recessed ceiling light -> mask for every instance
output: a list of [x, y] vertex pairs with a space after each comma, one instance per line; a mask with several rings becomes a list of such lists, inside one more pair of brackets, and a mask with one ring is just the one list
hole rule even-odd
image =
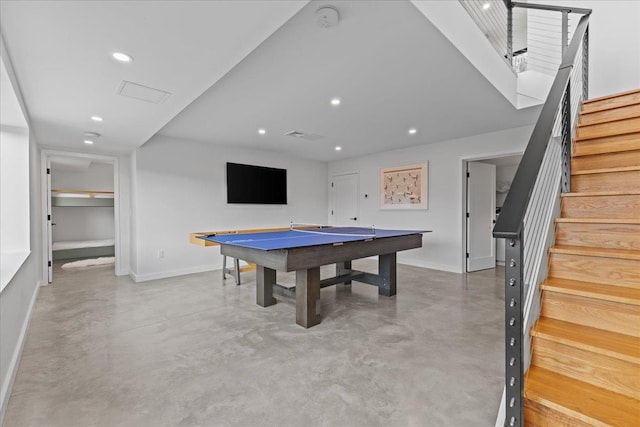
[[412, 128], [408, 130], [408, 133], [412, 135], [416, 134], [417, 133], [417, 129], [413, 128]]
[[484, 3], [482, 7], [483, 7], [484, 10], [488, 10], [491, 6], [492, 5], [488, 2], [487, 2], [485, 3]]
[[94, 143], [92, 140], [84, 140], [84, 143], [90, 145]]
[[112, 54], [113, 58], [121, 62], [123, 62], [128, 63], [133, 61], [133, 57], [127, 54], [120, 52], [113, 52]]
[[262, 128], [260, 129], [258, 129], [258, 133], [261, 135], [265, 135], [266, 134], [266, 130]]
[[103, 120], [103, 118], [98, 116], [91, 116], [91, 120], [95, 121], [96, 122], [102, 122]]
[[342, 149], [342, 147], [340, 146], [336, 146], [335, 149], [337, 151], [341, 151]]
[[336, 106], [340, 105], [341, 104], [341, 100], [338, 98], [335, 98], [331, 99], [331, 105]]

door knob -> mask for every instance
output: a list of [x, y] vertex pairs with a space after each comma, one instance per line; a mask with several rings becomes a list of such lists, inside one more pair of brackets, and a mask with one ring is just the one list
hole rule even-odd
[[348, 219], [353, 220], [355, 220], [353, 221], [357, 220], [357, 217], [353, 217]]

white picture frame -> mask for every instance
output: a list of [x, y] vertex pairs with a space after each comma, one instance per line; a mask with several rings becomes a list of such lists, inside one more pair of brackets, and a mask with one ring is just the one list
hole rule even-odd
[[380, 208], [394, 210], [428, 210], [428, 162], [381, 169], [380, 174]]

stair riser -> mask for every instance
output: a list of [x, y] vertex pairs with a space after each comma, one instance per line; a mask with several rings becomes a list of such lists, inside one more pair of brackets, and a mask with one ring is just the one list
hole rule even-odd
[[632, 260], [567, 254], [553, 253], [549, 257], [549, 277], [597, 283], [635, 288], [640, 288], [640, 261]]
[[576, 137], [578, 139], [589, 139], [605, 137], [613, 135], [630, 134], [628, 133], [640, 132], [640, 117], [636, 118], [626, 119], [605, 123], [586, 126], [580, 126], [577, 128]]
[[557, 223], [556, 228], [556, 244], [561, 245], [604, 248], [632, 250], [640, 250], [640, 224], [610, 224], [588, 223]]
[[541, 311], [542, 316], [613, 332], [640, 337], [640, 307], [621, 303], [605, 301], [596, 299], [545, 291], [543, 295], [543, 303]]
[[578, 140], [574, 140], [573, 151], [573, 157], [606, 153], [621, 152], [636, 150], [640, 149], [640, 133], [636, 133], [634, 134], [617, 135], [608, 137], [586, 140], [582, 141]]
[[582, 112], [585, 113], [596, 110], [616, 108], [622, 105], [626, 105], [640, 102], [640, 92], [635, 92], [627, 94], [596, 101], [589, 102], [585, 102], [583, 105]]
[[588, 174], [582, 175], [571, 175], [571, 192], [592, 192], [615, 191], [640, 191], [640, 170], [634, 170], [632, 171], [626, 171]]
[[524, 415], [526, 427], [551, 427], [555, 426], [574, 427], [593, 427], [593, 423], [588, 423], [572, 417], [548, 407], [532, 401], [525, 399], [525, 408]]
[[582, 171], [598, 169], [613, 168], [633, 166], [640, 166], [640, 149], [632, 151], [609, 153], [588, 156], [574, 157], [572, 161], [572, 168], [571, 170], [573, 173]]
[[565, 218], [626, 218], [640, 218], [640, 194], [634, 194], [632, 195], [600, 196], [570, 197], [564, 197], [562, 200], [562, 207], [561, 216]]
[[596, 353], [538, 337], [535, 340], [535, 348], [532, 360], [532, 364], [551, 371], [600, 387], [635, 398], [640, 400], [640, 381], [636, 381], [640, 376], [640, 365], [635, 364], [613, 357]]
[[585, 126], [617, 120], [635, 117], [640, 117], [640, 103], [636, 104], [627, 105], [616, 108], [605, 110], [590, 112], [584, 112], [580, 114], [579, 124]]

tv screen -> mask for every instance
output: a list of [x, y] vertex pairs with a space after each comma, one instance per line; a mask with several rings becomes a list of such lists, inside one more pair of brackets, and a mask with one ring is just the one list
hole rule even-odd
[[287, 204], [287, 170], [281, 169], [233, 163], [227, 163], [226, 171], [227, 187], [227, 203], [240, 204]]

